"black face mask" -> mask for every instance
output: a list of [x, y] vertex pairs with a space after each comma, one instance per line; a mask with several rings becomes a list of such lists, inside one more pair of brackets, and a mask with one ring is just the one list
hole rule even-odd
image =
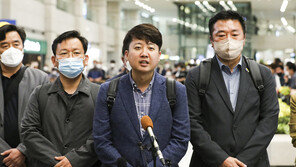
[[283, 76], [283, 73], [278, 73], [276, 74], [280, 77]]

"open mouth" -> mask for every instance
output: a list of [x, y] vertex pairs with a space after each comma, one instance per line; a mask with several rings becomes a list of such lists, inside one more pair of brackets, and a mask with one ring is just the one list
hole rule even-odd
[[149, 63], [149, 61], [145, 60], [141, 60], [140, 63], [142, 65], [148, 65]]

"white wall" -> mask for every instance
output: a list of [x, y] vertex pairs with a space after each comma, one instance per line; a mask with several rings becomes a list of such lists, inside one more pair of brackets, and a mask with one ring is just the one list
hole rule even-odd
[[41, 2], [34, 0], [27, 0], [23, 1], [15, 0], [11, 0], [11, 7], [12, 5], [11, 12], [11, 19], [16, 19], [16, 24], [25, 27], [37, 30], [44, 31], [45, 29], [44, 9], [44, 4], [41, 3]]

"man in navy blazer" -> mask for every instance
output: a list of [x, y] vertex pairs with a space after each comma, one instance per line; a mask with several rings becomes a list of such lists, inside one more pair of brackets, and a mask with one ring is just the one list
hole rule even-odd
[[[153, 130], [163, 155], [167, 162], [170, 162], [171, 166], [176, 167], [181, 159], [185, 154], [190, 136], [190, 130], [186, 91], [185, 87], [176, 81], [176, 103], [172, 112], [166, 96], [166, 79], [162, 76], [156, 73], [155, 69], [160, 59], [161, 52], [162, 38], [161, 33], [152, 24], [141, 24], [131, 29], [127, 34], [123, 43], [123, 51], [132, 68], [130, 72], [120, 78], [116, 95], [116, 99], [111, 111], [108, 111], [107, 102], [107, 94], [110, 81], [101, 85], [97, 100], [94, 119], [94, 125], [93, 129], [94, 135], [95, 150], [103, 166], [119, 167], [124, 158], [128, 167], [153, 167], [153, 160], [151, 150], [152, 147], [149, 135], [141, 126], [140, 121], [143, 116], [148, 115], [152, 120], [154, 125]], [[158, 158], [156, 160], [156, 166], [162, 166]]]
[[205, 94], [201, 97], [199, 94], [200, 66], [191, 70], [187, 76], [186, 85], [188, 96], [191, 130], [191, 142], [194, 150], [191, 161], [190, 167], [269, 167], [269, 163], [266, 149], [274, 134], [277, 128], [277, 124], [279, 108], [278, 103], [275, 86], [275, 82], [270, 70], [266, 67], [262, 65], [258, 65], [264, 84], [263, 92], [259, 92], [252, 80], [249, 68], [241, 53], [245, 42], [245, 24], [243, 19], [237, 12], [231, 11], [222, 11], [209, 20], [210, 38], [211, 42], [216, 54], [211, 63], [210, 80]]

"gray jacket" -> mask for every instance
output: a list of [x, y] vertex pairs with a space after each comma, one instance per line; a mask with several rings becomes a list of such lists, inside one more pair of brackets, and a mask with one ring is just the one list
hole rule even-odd
[[[25, 108], [28, 103], [28, 100], [30, 95], [36, 86], [40, 85], [44, 83], [48, 82], [47, 74], [46, 73], [41, 71], [41, 70], [31, 68], [27, 68], [25, 72], [24, 73], [23, 77], [19, 84], [18, 93], [19, 91], [18, 98], [18, 123], [19, 131], [20, 133], [20, 128], [21, 120], [22, 120]], [[0, 76], [0, 152], [2, 152], [11, 148], [4, 140], [4, 98], [2, 84], [2, 79]], [[16, 148], [24, 154], [25, 154], [26, 150], [25, 146], [21, 142]], [[24, 68], [24, 66], [21, 67]]]
[[41, 166], [43, 167], [56, 165], [59, 161], [54, 159], [55, 156], [66, 156], [73, 167], [89, 167], [94, 165], [98, 160], [93, 146], [92, 127], [94, 108], [94, 104], [99, 89], [99, 85], [93, 84], [83, 76], [83, 77], [76, 91], [70, 98], [63, 89], [59, 78], [53, 83], [37, 87], [30, 97], [28, 106], [26, 109], [23, 121], [21, 127], [21, 133], [24, 143], [28, 150], [30, 159], [29, 166]]

